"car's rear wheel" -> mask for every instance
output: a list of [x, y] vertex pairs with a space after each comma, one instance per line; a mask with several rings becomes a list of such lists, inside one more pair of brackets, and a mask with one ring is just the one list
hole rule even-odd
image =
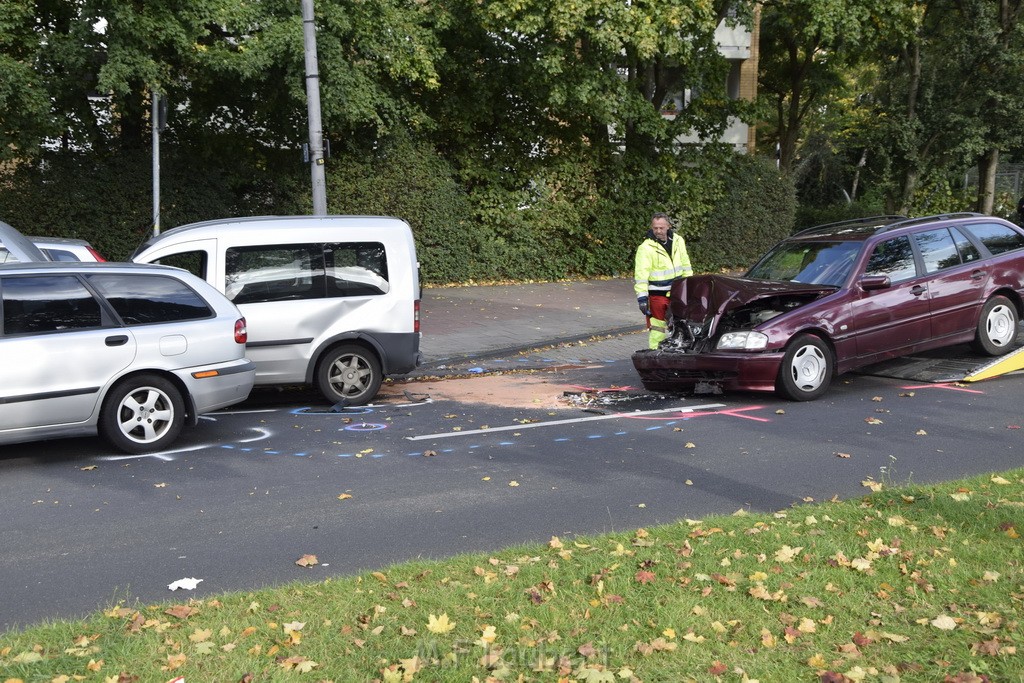
[[804, 401], [815, 400], [825, 393], [830, 385], [834, 369], [834, 361], [831, 350], [821, 338], [810, 334], [801, 334], [794, 338], [787, 347], [779, 372], [776, 384], [776, 391], [783, 397], [796, 401]]
[[164, 378], [154, 375], [140, 375], [123, 380], [110, 391], [101, 410], [99, 429], [102, 436], [115, 447], [125, 452], [136, 454], [157, 451], [167, 448], [178, 436], [184, 423], [185, 409], [183, 397], [175, 385]]
[[321, 359], [317, 372], [317, 385], [322, 394], [333, 404], [358, 405], [366, 404], [376, 396], [383, 379], [381, 364], [374, 354], [363, 346], [352, 344], [343, 344], [332, 349]]
[[1008, 353], [1013, 346], [1018, 332], [1018, 315], [1017, 310], [1013, 303], [1005, 297], [997, 295], [989, 299], [984, 306], [979, 317], [975, 338], [973, 345], [976, 350], [991, 356], [998, 356]]

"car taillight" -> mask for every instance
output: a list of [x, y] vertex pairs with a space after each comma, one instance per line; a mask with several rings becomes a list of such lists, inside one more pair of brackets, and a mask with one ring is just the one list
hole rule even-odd
[[247, 340], [247, 330], [245, 317], [237, 319], [234, 326], [234, 338], [237, 344], [245, 344]]
[[420, 300], [414, 300], [414, 333], [420, 333]]
[[97, 262], [105, 262], [106, 260], [96, 249], [91, 246], [87, 247], [87, 249], [92, 256], [96, 259]]

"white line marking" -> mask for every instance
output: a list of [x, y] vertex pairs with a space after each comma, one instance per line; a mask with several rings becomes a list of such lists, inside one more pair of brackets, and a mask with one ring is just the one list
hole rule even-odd
[[[174, 461], [173, 454], [192, 452], [216, 447], [225, 444], [208, 443], [177, 449], [145, 454], [114, 456], [116, 455], [102, 456], [99, 459], [107, 461], [114, 461], [145, 458], [155, 458], [164, 461]], [[264, 428], [251, 428], [257, 435], [250, 438], [237, 440], [235, 443], [248, 443], [266, 439], [271, 437], [272, 433], [268, 430]]]
[[501, 427], [454, 432], [441, 433], [404, 437], [408, 440], [415, 441], [501, 432], [595, 421], [633, 417], [674, 412], [689, 413], [700, 410], [725, 407], [725, 404], [706, 404], [693, 407], [677, 407], [666, 409], [620, 413], [590, 417], [531, 423]]
[[105, 461], [117, 461], [133, 459], [150, 458], [155, 458], [164, 461], [172, 461], [175, 459], [168, 455], [161, 453], [152, 453], [150, 454], [122, 455], [118, 456], [111, 455], [107, 456], [99, 456], [98, 459]]

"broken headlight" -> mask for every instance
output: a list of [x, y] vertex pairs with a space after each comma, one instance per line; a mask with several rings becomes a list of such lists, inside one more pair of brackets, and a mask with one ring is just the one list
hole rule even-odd
[[762, 350], [766, 348], [768, 341], [767, 335], [754, 331], [745, 331], [729, 332], [722, 335], [715, 347], [720, 350]]

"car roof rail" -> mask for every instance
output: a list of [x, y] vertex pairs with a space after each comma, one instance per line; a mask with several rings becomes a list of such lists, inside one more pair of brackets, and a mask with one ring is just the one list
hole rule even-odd
[[927, 216], [908, 218], [892, 223], [880, 228], [878, 232], [882, 232], [902, 227], [936, 221], [978, 217], [984, 217], [986, 214], [975, 212], [957, 212], [953, 213], [939, 214]]
[[902, 215], [880, 215], [875, 216], [847, 219], [840, 221], [815, 226], [798, 231], [793, 236], [809, 234], [820, 231], [824, 231], [846, 226], [850, 227], [866, 225], [883, 222], [888, 224], [893, 221], [902, 221], [908, 218]]

